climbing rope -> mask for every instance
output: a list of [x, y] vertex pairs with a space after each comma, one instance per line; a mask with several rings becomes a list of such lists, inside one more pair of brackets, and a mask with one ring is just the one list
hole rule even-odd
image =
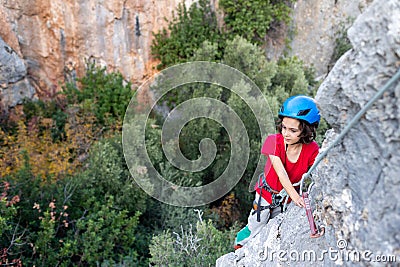
[[341, 141], [341, 140], [346, 134], [360, 119], [372, 105], [372, 104], [382, 96], [384, 92], [388, 90], [400, 77], [400, 68], [395, 75], [390, 79], [388, 81], [369, 101], [354, 117], [347, 125], [331, 144], [330, 144], [328, 148], [318, 155], [314, 163], [308, 171], [302, 178], [300, 182], [300, 193], [303, 189], [304, 180], [310, 177], [311, 173], [317, 166], [332, 148]]

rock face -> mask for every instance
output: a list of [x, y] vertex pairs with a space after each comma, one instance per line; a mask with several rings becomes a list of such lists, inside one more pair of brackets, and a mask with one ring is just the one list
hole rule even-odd
[[[156, 32], [166, 26], [165, 16], [170, 19], [179, 2], [185, 2], [189, 7], [195, 0], [158, 0], [146, 1], [142, 0], [124, 1], [80, 0], [74, 1], [66, 0], [39, 0], [35, 1], [17, 0], [0, 2], [0, 36], [19, 56], [25, 60], [30, 83], [34, 86], [38, 94], [60, 90], [59, 83], [76, 75], [83, 75], [85, 67], [85, 60], [90, 59], [107, 66], [109, 70], [119, 70], [127, 80], [139, 83], [154, 71], [150, 53], [150, 47], [152, 39], [152, 31]], [[2, 104], [10, 106], [15, 103], [11, 102]]]
[[[327, 156], [321, 163], [313, 176], [315, 183], [311, 193], [314, 209], [321, 222], [326, 225], [326, 234], [318, 239], [309, 239], [310, 230], [303, 210], [291, 205], [287, 212], [271, 220], [264, 228], [262, 233], [236, 252], [222, 256], [217, 262], [217, 266], [338, 266], [382, 266], [382, 259], [394, 266], [400, 259], [400, 194], [400, 134], [399, 130], [400, 116], [400, 79], [372, 107], [361, 120]], [[399, 70], [400, 54], [400, 2], [396, 0], [376, 0], [357, 19], [348, 32], [353, 48], [341, 57], [320, 87], [316, 97], [323, 115], [334, 129], [327, 133], [325, 148], [339, 134], [351, 119], [388, 80]]]
[[299, 0], [294, 4], [293, 21], [293, 30], [295, 35], [290, 44], [291, 49], [289, 54], [298, 57], [308, 64], [313, 65], [318, 76], [328, 73], [327, 67], [330, 63], [331, 57], [335, 49], [337, 34], [350, 26], [354, 19], [365, 10], [372, 0], [354, 0], [352, 1], [344, 0], [324, 1], [316, 0]]
[[[337, 238], [347, 239], [349, 246], [361, 250], [370, 250], [375, 253], [394, 254], [400, 255], [400, 187], [400, 133], [399, 129], [400, 115], [400, 79], [396, 84], [379, 99], [356, 126], [348, 133], [340, 146], [336, 147], [326, 159], [327, 163], [321, 166], [317, 182], [319, 188], [323, 189], [323, 206], [325, 210], [324, 219], [333, 226]], [[354, 48], [344, 55], [318, 90], [317, 99], [322, 108], [323, 115], [338, 134], [349, 121], [396, 72], [400, 70], [400, 2], [396, 0], [386, 1], [380, 0], [374, 2], [368, 10], [358, 18], [347, 34]]]
[[309, 237], [310, 231], [305, 211], [299, 208], [294, 205], [290, 204], [286, 213], [281, 214], [269, 221], [266, 227], [252, 240], [242, 248], [236, 251], [236, 254], [232, 252], [219, 258], [216, 263], [216, 267], [224, 267], [237, 266], [244, 267], [273, 266], [287, 265], [294, 266], [327, 266], [332, 265], [328, 257], [323, 257], [318, 253], [324, 249], [328, 249], [331, 240], [327, 238], [312, 239]]
[[0, 104], [5, 105], [1, 108], [7, 109], [6, 108], [14, 106], [20, 102], [24, 98], [32, 98], [35, 92], [34, 89], [26, 78], [27, 70], [24, 61], [18, 56], [17, 52], [5, 43], [0, 36]]
[[[167, 26], [165, 17], [170, 19], [178, 4], [182, 2], [189, 6], [197, 0], [134, 0], [130, 1], [76, 0], [39, 0], [33, 1], [13, 0], [0, 2], [0, 36], [8, 46], [12, 48], [25, 62], [29, 82], [39, 96], [50, 95], [61, 89], [59, 84], [84, 74], [86, 60], [91, 60], [108, 67], [110, 71], [119, 70], [127, 80], [139, 85], [155, 72], [154, 65], [156, 65], [150, 54], [150, 47], [152, 40], [152, 34]], [[294, 22], [294, 35], [291, 39], [289, 55], [296, 55], [308, 64], [315, 66], [318, 75], [325, 74], [335, 43], [335, 33], [338, 29], [338, 25], [347, 18], [355, 18], [370, 1], [366, 0], [306, 0], [300, 0], [295, 3], [293, 16]], [[278, 42], [273, 41], [266, 50], [269, 58], [280, 58], [286, 45], [284, 41]], [[3, 96], [3, 106], [12, 106], [21, 100], [16, 98], [12, 101], [4, 102], [9, 97]], [[218, 7], [218, 0], [210, 0], [212, 6]], [[31, 91], [22, 93], [29, 97]], [[218, 19], [222, 24], [222, 18], [220, 14]], [[18, 90], [13, 95], [18, 96]]]

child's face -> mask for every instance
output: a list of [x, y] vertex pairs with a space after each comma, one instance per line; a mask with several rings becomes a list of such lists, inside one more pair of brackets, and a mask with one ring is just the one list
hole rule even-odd
[[282, 134], [284, 138], [284, 142], [289, 145], [297, 143], [300, 139], [299, 136], [301, 133], [300, 127], [299, 129], [300, 124], [299, 120], [291, 118], [285, 117], [284, 117], [282, 121]]

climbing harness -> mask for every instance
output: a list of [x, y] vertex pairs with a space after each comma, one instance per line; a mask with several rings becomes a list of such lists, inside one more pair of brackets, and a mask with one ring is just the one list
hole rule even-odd
[[[261, 212], [262, 211], [266, 209], [270, 210], [271, 213], [272, 209], [276, 208], [280, 206], [282, 212], [286, 210], [286, 208], [289, 196], [286, 191], [287, 190], [283, 189], [279, 191], [272, 189], [266, 181], [266, 179], [264, 173], [259, 174], [258, 184], [258, 188], [261, 190], [259, 196], [257, 203], [256, 200], [253, 203], [253, 216], [256, 212], [257, 214], [257, 222], [260, 222]], [[272, 202], [270, 205], [265, 206], [261, 206], [262, 193], [262, 189], [267, 191], [271, 194]], [[293, 184], [294, 188], [295, 187], [299, 186], [301, 182]], [[261, 185], [260, 183], [261, 180]]]
[[[261, 189], [258, 201], [254, 200], [253, 205], [253, 211], [252, 215], [257, 214], [257, 222], [260, 222], [261, 212], [262, 211], [266, 209], [270, 210], [271, 213], [272, 209], [276, 208], [280, 206], [285, 196], [285, 192], [284, 190], [278, 191], [271, 188], [266, 181], [266, 179], [264, 173], [259, 174], [258, 187], [259, 188]], [[262, 190], [266, 190], [267, 191], [271, 194], [272, 202], [270, 205], [265, 206], [261, 206], [262, 194]], [[260, 183], [261, 180], [261, 185]]]
[[[285, 211], [289, 197], [285, 189], [283, 189], [279, 191], [272, 189], [270, 185], [267, 183], [266, 178], [264, 173], [260, 173], [258, 181], [258, 185], [257, 185], [260, 190], [260, 195], [257, 203], [255, 200], [253, 203], [253, 210], [254, 208], [253, 216], [256, 212], [257, 214], [257, 222], [260, 222], [260, 218], [261, 212], [262, 210], [269, 209], [271, 213], [274, 208], [281, 207], [281, 212]], [[261, 206], [262, 192], [262, 190], [265, 190], [271, 194], [272, 203], [269, 205], [265, 206]], [[286, 145], [285, 150], [285, 156], [283, 164], [286, 169], [286, 153], [288, 146], [289, 145]], [[296, 187], [300, 185], [299, 183], [296, 183], [292, 186]]]
[[[253, 214], [257, 212], [257, 220], [259, 223], [260, 219], [260, 214], [262, 210], [267, 209], [269, 208], [271, 213], [274, 208], [281, 206], [281, 212], [285, 211], [289, 197], [285, 189], [279, 190], [281, 191], [273, 190], [267, 182], [264, 173], [260, 173], [258, 181], [258, 185], [257, 185], [260, 190], [260, 195], [258, 200], [258, 204], [255, 200], [253, 203], [253, 207], [254, 211]], [[269, 205], [265, 206], [261, 206], [261, 201], [262, 191], [263, 189], [267, 191], [271, 194], [272, 203]], [[289, 145], [286, 145], [285, 150], [285, 155], [283, 164], [286, 169], [286, 157], [287, 157], [286, 153], [288, 146]], [[300, 184], [300, 182], [292, 184], [294, 187], [298, 187]], [[319, 122], [319, 117], [318, 120]], [[260, 183], [261, 180], [261, 185]]]

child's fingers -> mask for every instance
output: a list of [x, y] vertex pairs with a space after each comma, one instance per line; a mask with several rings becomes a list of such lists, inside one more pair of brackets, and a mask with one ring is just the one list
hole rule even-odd
[[305, 207], [305, 203], [303, 198], [301, 197], [300, 196], [297, 200], [296, 202], [295, 200], [295, 204], [300, 207]]

